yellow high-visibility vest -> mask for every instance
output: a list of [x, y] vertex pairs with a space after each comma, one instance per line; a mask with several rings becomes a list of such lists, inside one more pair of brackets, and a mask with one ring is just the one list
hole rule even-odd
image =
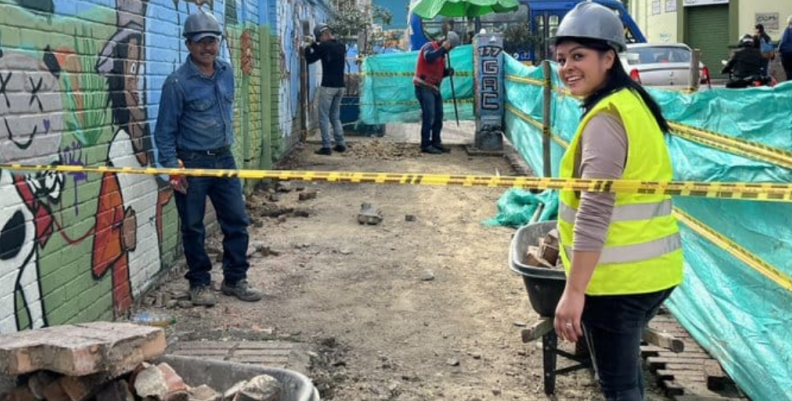
[[[586, 291], [590, 295], [619, 295], [648, 293], [667, 289], [680, 284], [683, 278], [683, 258], [680, 234], [676, 218], [672, 215], [672, 198], [667, 195], [620, 193], [616, 195], [615, 206], [602, 253]], [[622, 179], [653, 181], [668, 181], [672, 179], [673, 172], [670, 158], [663, 134], [651, 112], [638, 94], [628, 89], [622, 89], [600, 101], [583, 119], [561, 162], [560, 178], [579, 178], [579, 172], [575, 171], [575, 161], [583, 130], [591, 119], [600, 112], [609, 112], [619, 117], [624, 125], [628, 142], [627, 158]], [[559, 219], [558, 224], [561, 255], [568, 276], [571, 263], [575, 218], [580, 202], [579, 195], [572, 191], [560, 191]]]

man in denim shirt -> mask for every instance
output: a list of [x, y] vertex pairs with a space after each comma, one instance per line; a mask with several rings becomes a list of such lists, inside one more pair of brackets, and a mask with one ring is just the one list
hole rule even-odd
[[[237, 169], [230, 149], [234, 141], [233, 126], [234, 79], [231, 64], [217, 59], [221, 32], [216, 18], [200, 10], [185, 20], [184, 34], [190, 55], [185, 63], [167, 78], [163, 86], [155, 135], [160, 165], [170, 168]], [[184, 250], [188, 268], [187, 279], [190, 285], [190, 295], [193, 305], [213, 306], [216, 300], [210, 288], [212, 264], [204, 248], [205, 240], [204, 218], [206, 197], [211, 198], [223, 235], [223, 280], [221, 292], [252, 303], [261, 299], [262, 293], [247, 282], [248, 261], [246, 256], [249, 239], [247, 229], [249, 222], [245, 209], [240, 181], [236, 178], [186, 177], [170, 176], [170, 183], [174, 190], [177, 209], [180, 216]]]

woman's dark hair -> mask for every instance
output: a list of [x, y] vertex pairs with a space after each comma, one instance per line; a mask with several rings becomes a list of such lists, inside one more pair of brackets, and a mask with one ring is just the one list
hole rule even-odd
[[760, 33], [763, 34], [765, 33], [765, 29], [763, 24], [756, 24], [755, 27], [755, 29], [759, 30]]
[[583, 116], [593, 109], [602, 99], [619, 90], [626, 88], [636, 93], [640, 96], [651, 112], [660, 128], [664, 133], [670, 131], [670, 126], [662, 114], [661, 108], [648, 92], [639, 84], [634, 81], [626, 72], [622, 66], [618, 54], [610, 45], [603, 41], [594, 39], [578, 38], [560, 39], [556, 45], [566, 42], [573, 42], [579, 44], [585, 48], [591, 49], [600, 52], [602, 55], [608, 51], [614, 51], [614, 64], [607, 74], [605, 85], [585, 98], [582, 105], [584, 112]]

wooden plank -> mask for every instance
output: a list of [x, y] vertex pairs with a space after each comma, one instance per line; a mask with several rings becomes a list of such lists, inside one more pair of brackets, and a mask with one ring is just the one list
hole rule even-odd
[[554, 331], [553, 320], [549, 318], [542, 318], [529, 327], [522, 330], [522, 339], [523, 343], [526, 343], [537, 340], [541, 338], [546, 334], [553, 330]]
[[684, 395], [685, 391], [684, 387], [678, 383], [672, 380], [661, 380], [661, 384], [666, 390], [667, 395], [669, 396]]
[[675, 353], [679, 353], [685, 350], [685, 343], [683, 340], [679, 339], [674, 336], [667, 333], [661, 332], [651, 328], [647, 328], [644, 332], [642, 337], [645, 342], [665, 348]]

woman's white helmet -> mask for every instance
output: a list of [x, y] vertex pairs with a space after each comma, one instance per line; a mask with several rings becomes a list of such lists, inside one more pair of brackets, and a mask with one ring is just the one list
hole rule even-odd
[[549, 39], [550, 43], [554, 44], [563, 39], [592, 39], [605, 41], [618, 53], [626, 51], [626, 43], [624, 27], [621, 21], [614, 11], [599, 4], [587, 1], [579, 3], [563, 18], [554, 36]]

